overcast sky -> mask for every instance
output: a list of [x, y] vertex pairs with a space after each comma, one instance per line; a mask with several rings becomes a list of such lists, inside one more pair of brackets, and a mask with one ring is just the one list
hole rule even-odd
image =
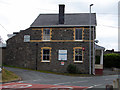
[[65, 4], [65, 13], [89, 13], [89, 6], [91, 3], [95, 5], [93, 6], [92, 7], [92, 12], [97, 14], [97, 22], [96, 35], [96, 39], [99, 40], [98, 46], [99, 44], [107, 49], [113, 49], [118, 50], [118, 1], [120, 0], [0, 0], [0, 34], [4, 40], [7, 40], [7, 34], [11, 34], [14, 32], [19, 32], [20, 30], [24, 30], [29, 27], [39, 14], [46, 13], [58, 13], [58, 4]]

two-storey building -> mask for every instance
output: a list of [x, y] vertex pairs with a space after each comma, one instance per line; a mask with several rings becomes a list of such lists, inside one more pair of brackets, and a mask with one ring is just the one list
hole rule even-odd
[[[41, 70], [45, 70], [57, 72], [67, 72], [66, 68], [69, 64], [73, 64], [77, 66], [77, 67], [81, 73], [89, 73], [89, 29], [90, 23], [89, 13], [64, 13], [64, 11], [65, 5], [59, 5], [59, 14], [40, 14], [31, 25], [28, 29], [24, 30], [22, 30], [18, 33], [14, 33], [13, 37], [7, 40], [7, 57], [6, 62], [5, 64], [19, 67], [23, 67], [33, 69]], [[96, 32], [96, 14], [92, 12], [91, 17], [91, 31], [92, 29], [91, 35], [93, 36], [92, 31]], [[92, 37], [91, 44], [92, 46], [93, 44], [93, 39]], [[94, 61], [91, 61], [91, 67], [93, 67], [92, 62]]]

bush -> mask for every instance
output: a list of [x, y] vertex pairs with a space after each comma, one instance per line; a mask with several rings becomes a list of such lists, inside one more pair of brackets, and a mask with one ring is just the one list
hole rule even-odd
[[70, 73], [78, 73], [78, 70], [76, 66], [72, 64], [69, 64], [67, 68], [67, 71]]
[[119, 54], [111, 53], [113, 54], [108, 54], [104, 55], [104, 67], [111, 68], [113, 67], [120, 68], [120, 55]]

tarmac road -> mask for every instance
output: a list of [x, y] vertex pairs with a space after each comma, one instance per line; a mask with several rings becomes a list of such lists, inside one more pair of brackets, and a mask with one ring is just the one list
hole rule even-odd
[[44, 73], [39, 72], [35, 71], [20, 69], [15, 68], [5, 67], [6, 69], [11, 71], [15, 73], [21, 77], [22, 79], [22, 81], [17, 81], [20, 83], [24, 83], [39, 84], [45, 84], [56, 85], [60, 85], [75, 86], [87, 87], [92, 88], [105, 88], [105, 86], [109, 84], [110, 85], [114, 84], [113, 83], [113, 80], [116, 80], [118, 77], [118, 75], [114, 75], [100, 76], [85, 77], [81, 77], [69, 76], [59, 75]]

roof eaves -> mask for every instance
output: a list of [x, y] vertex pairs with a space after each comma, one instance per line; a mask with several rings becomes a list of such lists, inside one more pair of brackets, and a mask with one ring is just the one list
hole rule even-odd
[[[89, 25], [46, 25], [36, 26], [32, 26], [31, 24], [31, 27], [76, 27], [87, 26], [91, 26]], [[95, 25], [90, 25], [93, 26], [97, 26]]]
[[105, 47], [100, 46], [96, 44], [95, 45], [95, 49], [98, 50], [105, 50]]

